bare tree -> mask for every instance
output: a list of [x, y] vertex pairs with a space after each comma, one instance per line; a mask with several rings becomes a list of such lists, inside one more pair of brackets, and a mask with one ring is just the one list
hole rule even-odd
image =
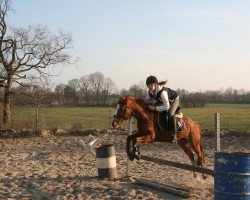
[[130, 87], [128, 92], [130, 96], [131, 95], [137, 98], [144, 99], [145, 99], [146, 95], [148, 90], [144, 81], [140, 81], [139, 83], [135, 84], [134, 84], [131, 86]]
[[72, 94], [71, 98], [72, 98], [74, 105], [78, 105], [79, 103], [79, 83], [78, 79], [71, 79], [73, 80], [69, 80], [67, 86], [69, 86], [71, 88]]
[[64, 87], [64, 91], [65, 103], [69, 105], [70, 105], [74, 104], [75, 106], [76, 93], [75, 89], [68, 85], [66, 85], [65, 89]]
[[103, 96], [103, 103], [104, 105], [108, 105], [110, 101], [110, 98], [109, 98], [111, 94], [116, 92], [117, 90], [116, 86], [113, 80], [112, 79], [107, 77], [107, 78], [104, 79], [103, 90], [102, 92]]
[[233, 100], [233, 89], [234, 88], [230, 87], [226, 89], [224, 93], [225, 99], [227, 102], [232, 102]]
[[90, 101], [91, 90], [91, 86], [89, 80], [88, 81], [88, 76], [82, 76], [79, 80], [80, 93], [83, 98], [83, 99], [86, 103], [88, 105]]
[[122, 88], [119, 93], [120, 97], [121, 96], [129, 95], [129, 91], [124, 88]]
[[0, 74], [0, 87], [4, 87], [4, 100], [3, 123], [6, 127], [9, 126], [10, 120], [10, 109], [11, 101], [10, 96], [12, 92], [11, 90], [14, 83], [22, 84], [22, 81], [26, 80], [31, 77], [33, 78], [51, 75], [49, 67], [52, 67], [60, 63], [70, 64], [74, 62], [71, 55], [68, 50], [72, 47], [72, 39], [71, 34], [68, 34], [61, 31], [56, 35], [51, 33], [46, 26], [41, 25], [16, 28], [8, 28], [6, 18], [7, 14], [11, 11], [11, 0], [0, 0]]
[[64, 88], [65, 90], [66, 85], [64, 84], [59, 84], [55, 87], [55, 91], [56, 101], [58, 103], [54, 103], [58, 105], [60, 104], [63, 104], [65, 101]]
[[92, 91], [94, 92], [95, 98], [97, 105], [101, 104], [100, 103], [100, 97], [104, 82], [104, 75], [100, 72], [93, 72], [95, 73], [91, 73], [88, 77], [88, 79], [90, 83]]
[[145, 99], [146, 94], [144, 89], [143, 89], [139, 86], [135, 84], [131, 86], [130, 86], [129, 90], [129, 94], [135, 97], [136, 98]]
[[148, 91], [148, 89], [146, 85], [145, 81], [141, 81], [137, 84], [138, 86], [141, 90], [142, 92], [143, 90], [145, 95], [146, 95]]
[[29, 86], [31, 85], [28, 84], [26, 85], [22, 85], [17, 88], [12, 89], [16, 91], [13, 96], [16, 99], [20, 100], [21, 99], [23, 101], [22, 104], [27, 105], [31, 105], [35, 107], [35, 114], [36, 130], [41, 132], [42, 128], [41, 109], [45, 106], [43, 105], [47, 103], [50, 101], [49, 97], [51, 93], [50, 86], [50, 84], [46, 82], [42, 82], [38, 85]]

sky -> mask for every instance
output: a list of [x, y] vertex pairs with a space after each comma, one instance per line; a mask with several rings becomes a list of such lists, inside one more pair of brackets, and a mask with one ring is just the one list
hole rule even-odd
[[58, 66], [61, 75], [53, 78], [53, 82], [66, 84], [69, 80], [81, 77], [97, 71], [112, 79], [119, 89], [128, 89], [132, 85], [146, 80], [149, 75], [155, 75], [159, 81], [168, 80], [168, 87], [175, 89], [181, 88], [191, 91], [200, 91], [224, 89], [229, 88], [250, 90], [250, 0], [209, 0], [205, 1], [193, 0], [93, 0], [12, 0], [12, 7], [16, 10], [8, 15], [8, 21], [11, 26], [24, 26], [41, 24], [46, 25], [53, 32], [60, 30], [71, 33], [74, 41], [73, 54], [80, 58], [76, 66]]

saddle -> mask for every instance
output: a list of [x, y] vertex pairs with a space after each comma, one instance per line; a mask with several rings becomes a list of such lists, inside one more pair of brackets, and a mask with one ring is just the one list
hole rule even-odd
[[[167, 111], [162, 111], [164, 112], [158, 112], [158, 125], [161, 130], [169, 131], [168, 120], [168, 116]], [[183, 131], [185, 128], [185, 124], [183, 118], [182, 120], [183, 116], [183, 113], [182, 115], [181, 109], [179, 106], [176, 110], [175, 114], [177, 130], [177, 133]]]

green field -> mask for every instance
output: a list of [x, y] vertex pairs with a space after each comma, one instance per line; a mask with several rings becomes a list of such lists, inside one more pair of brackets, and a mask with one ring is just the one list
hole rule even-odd
[[197, 121], [201, 124], [201, 128], [204, 129], [213, 130], [214, 128], [214, 114], [219, 112], [220, 116], [220, 125], [222, 130], [235, 131], [245, 131], [250, 132], [250, 104], [211, 104], [204, 108], [193, 108], [183, 109], [183, 113], [187, 116]]
[[[47, 129], [52, 128], [75, 129], [109, 129], [109, 124], [110, 116], [114, 116], [115, 108], [101, 107], [50, 107], [42, 109], [42, 121], [43, 127]], [[204, 108], [186, 108], [182, 109], [183, 113], [187, 116], [194, 120], [198, 121], [201, 125], [202, 129], [210, 130], [214, 130], [214, 113], [219, 113], [221, 121], [220, 120], [222, 130], [237, 131], [250, 131], [250, 104], [245, 105], [243, 104], [211, 104]], [[12, 114], [12, 120], [11, 124], [12, 128], [16, 129], [20, 129], [27, 128], [35, 129], [35, 109], [31, 107], [14, 107]], [[123, 126], [126, 127], [127, 123], [125, 122]]]

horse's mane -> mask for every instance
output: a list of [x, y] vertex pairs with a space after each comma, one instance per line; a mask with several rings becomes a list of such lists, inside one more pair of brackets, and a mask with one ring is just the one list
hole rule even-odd
[[135, 100], [139, 105], [144, 106], [146, 103], [146, 101], [140, 98], [135, 98]]
[[120, 97], [120, 102], [125, 102], [123, 101], [128, 102], [126, 101], [131, 100], [139, 105], [142, 109], [146, 110], [146, 101], [140, 98], [136, 98], [133, 96], [125, 95], [127, 96], [124, 96]]

